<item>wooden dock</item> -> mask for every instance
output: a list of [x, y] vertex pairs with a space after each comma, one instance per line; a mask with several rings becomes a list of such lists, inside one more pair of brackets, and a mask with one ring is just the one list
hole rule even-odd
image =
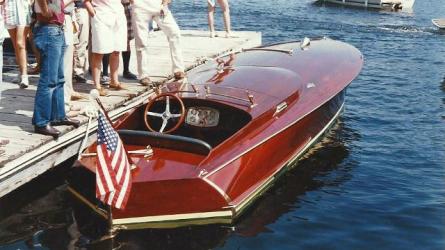
[[[19, 89], [18, 85], [12, 83], [12, 79], [17, 75], [17, 71], [3, 73], [3, 82], [0, 86], [0, 138], [10, 140], [9, 144], [0, 147], [6, 152], [0, 156], [0, 198], [50, 169], [76, 155], [80, 148], [82, 139], [85, 135], [87, 119], [86, 115], [80, 114], [75, 118], [82, 121], [83, 125], [76, 129], [67, 126], [57, 127], [64, 133], [56, 141], [51, 137], [34, 133], [31, 121], [38, 76], [30, 76], [30, 86], [26, 89]], [[211, 58], [232, 50], [239, 50], [245, 48], [250, 48], [261, 44], [261, 34], [256, 32], [234, 32], [234, 37], [230, 38], [217, 37], [213, 38], [208, 38], [208, 31], [187, 31], [182, 31], [182, 45], [184, 58], [187, 69], [195, 68], [201, 59], [207, 57]], [[111, 119], [116, 119], [130, 109], [138, 105], [153, 94], [152, 90], [137, 83], [120, 79], [129, 89], [121, 91], [110, 91], [110, 96], [100, 98], [109, 112]], [[162, 32], [156, 32], [154, 36], [150, 38], [151, 50], [150, 64], [151, 68], [150, 77], [153, 81], [164, 83], [171, 79], [171, 64], [168, 43]], [[94, 87], [89, 80], [86, 84], [73, 84], [76, 91], [87, 94]], [[97, 121], [92, 121], [87, 146], [96, 140]], [[91, 104], [88, 100], [73, 102], [73, 105], [82, 109]], [[132, 53], [130, 68], [136, 74], [136, 53]]]

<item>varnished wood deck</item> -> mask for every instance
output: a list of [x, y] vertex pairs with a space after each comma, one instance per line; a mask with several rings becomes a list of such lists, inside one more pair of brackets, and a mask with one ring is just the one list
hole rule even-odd
[[[8, 72], [3, 74], [3, 82], [0, 86], [1, 95], [0, 100], [0, 138], [11, 140], [8, 145], [0, 147], [6, 151], [0, 158], [0, 198], [53, 167], [77, 154], [86, 129], [87, 116], [81, 115], [75, 117], [85, 123], [77, 130], [67, 126], [58, 127], [64, 134], [57, 140], [53, 140], [52, 137], [35, 134], [31, 123], [36, 87], [38, 80], [38, 76], [30, 76], [30, 87], [26, 89], [19, 89], [17, 85], [12, 83], [12, 79], [16, 76], [17, 72]], [[214, 57], [227, 51], [253, 47], [261, 44], [261, 34], [254, 32], [235, 32], [233, 38], [208, 38], [208, 31], [183, 31], [182, 45], [185, 63], [187, 68], [196, 67], [198, 58], [207, 57]], [[100, 98], [110, 112], [111, 119], [115, 119], [147, 98], [153, 92], [146, 87], [141, 86], [136, 82], [122, 80], [129, 90], [119, 91], [110, 91], [110, 96]], [[154, 37], [150, 38], [151, 50], [150, 64], [151, 68], [151, 79], [158, 82], [167, 82], [171, 77], [171, 67], [168, 43], [162, 32], [156, 32]], [[87, 94], [93, 87], [91, 81], [85, 84], [73, 83], [75, 90]], [[89, 144], [95, 140], [95, 131], [97, 127], [97, 122], [93, 121], [89, 139]], [[136, 74], [136, 54], [132, 53], [130, 68]], [[89, 104], [89, 100], [74, 102], [74, 106], [82, 108]]]

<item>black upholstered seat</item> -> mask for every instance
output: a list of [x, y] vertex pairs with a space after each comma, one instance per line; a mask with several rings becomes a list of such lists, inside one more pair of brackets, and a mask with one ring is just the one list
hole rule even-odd
[[149, 145], [153, 147], [166, 148], [174, 150], [206, 155], [212, 150], [212, 147], [207, 143], [201, 140], [182, 136], [158, 133], [146, 131], [130, 130], [119, 130], [118, 132], [121, 138], [125, 144], [136, 145], [140, 145], [144, 146]]

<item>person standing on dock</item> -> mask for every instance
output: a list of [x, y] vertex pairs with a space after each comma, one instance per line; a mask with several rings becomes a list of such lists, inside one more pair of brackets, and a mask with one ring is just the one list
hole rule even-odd
[[5, 25], [7, 29], [14, 47], [16, 60], [19, 67], [20, 72], [17, 79], [13, 82], [19, 83], [20, 88], [28, 88], [29, 82], [27, 72], [27, 63], [26, 40], [29, 31], [29, 27], [31, 22], [31, 4], [30, 0], [6, 0], [3, 6], [3, 12]]
[[179, 27], [168, 7], [170, 0], [131, 0], [133, 4], [133, 10], [132, 15], [133, 27], [135, 34], [135, 41], [137, 58], [138, 72], [140, 83], [145, 86], [149, 85], [151, 82], [149, 77], [148, 58], [149, 54], [148, 41], [149, 37], [148, 23], [154, 20], [167, 37], [169, 44], [172, 62], [172, 69], [175, 80], [180, 80], [185, 77], [182, 53], [180, 42], [181, 36]]
[[41, 70], [35, 98], [33, 121], [35, 132], [56, 138], [60, 135], [60, 131], [51, 126], [68, 125], [78, 127], [80, 123], [76, 120], [71, 120], [66, 117], [64, 106], [64, 51], [66, 47], [63, 27], [65, 14], [64, 13], [64, 4], [63, 0], [37, 0], [35, 7], [35, 11], [37, 15], [37, 22], [34, 28], [34, 42], [41, 55]]
[[75, 30], [77, 30], [77, 23], [74, 12], [75, 6], [73, 0], [64, 0], [65, 6], [64, 12], [65, 14], [64, 28], [65, 42], [66, 46], [64, 54], [64, 76], [65, 80], [64, 89], [64, 99], [66, 107], [66, 111], [70, 111], [70, 105], [71, 101], [76, 101], [84, 98], [81, 94], [75, 91], [73, 87], [73, 69], [74, 47], [74, 40]]
[[117, 90], [126, 89], [119, 82], [118, 78], [119, 60], [119, 53], [127, 50], [127, 31], [126, 18], [123, 5], [121, 4], [121, 0], [85, 0], [84, 4], [91, 18], [92, 48], [92, 59], [91, 66], [93, 78], [96, 88], [101, 96], [107, 96], [107, 91], [101, 87], [100, 80], [101, 67], [102, 59], [104, 54], [110, 54], [110, 67], [111, 79], [109, 87]]
[[87, 49], [89, 40], [90, 26], [90, 18], [82, 0], [75, 0], [75, 14], [78, 25], [78, 31], [74, 38], [74, 57], [73, 76], [74, 80], [78, 83], [86, 83], [87, 81], [85, 77], [85, 71], [88, 61], [88, 51]]
[[[230, 13], [228, 0], [217, 0], [222, 10], [223, 14], [224, 23], [226, 31], [225, 37], [229, 38], [230, 37], [232, 36], [231, 29]], [[216, 34], [214, 26], [214, 14], [216, 6], [215, 0], [207, 0], [208, 6], [208, 21], [210, 33], [210, 37], [212, 38], [216, 36]]]

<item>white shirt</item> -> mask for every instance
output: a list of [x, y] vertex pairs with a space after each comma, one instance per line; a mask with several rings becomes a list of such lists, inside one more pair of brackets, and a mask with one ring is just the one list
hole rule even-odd
[[114, 12], [118, 12], [122, 11], [123, 7], [121, 1], [122, 0], [92, 0], [91, 2], [94, 8], [100, 10], [105, 10]]

